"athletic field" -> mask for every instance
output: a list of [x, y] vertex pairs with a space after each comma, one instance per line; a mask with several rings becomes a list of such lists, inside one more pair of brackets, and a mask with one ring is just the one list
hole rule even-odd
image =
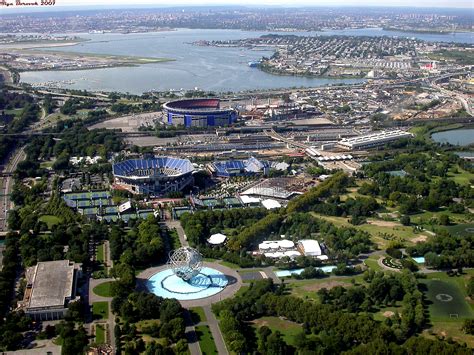
[[427, 279], [427, 280], [420, 281], [427, 286], [426, 296], [429, 302], [429, 309], [432, 321], [441, 320], [455, 320], [474, 317], [474, 313], [465, 300], [461, 291], [455, 282], [433, 279]]

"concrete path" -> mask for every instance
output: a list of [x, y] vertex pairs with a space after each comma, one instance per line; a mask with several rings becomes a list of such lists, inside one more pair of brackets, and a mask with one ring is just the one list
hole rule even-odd
[[106, 323], [108, 330], [108, 337], [107, 337], [109, 345], [111, 345], [114, 350], [115, 348], [115, 336], [114, 332], [115, 322], [115, 315], [112, 313], [111, 306], [112, 297], [105, 297], [97, 295], [93, 292], [94, 287], [95, 287], [106, 282], [114, 281], [114, 278], [100, 279], [92, 279], [92, 277], [89, 281], [89, 305], [92, 307], [93, 302], [108, 302], [108, 319], [104, 320], [100, 320], [92, 321], [92, 324], [101, 324]]
[[[215, 343], [217, 350], [218, 354], [229, 354], [224, 341], [219, 325], [218, 321], [212, 311], [210, 305], [202, 307], [204, 311], [207, 320], [207, 324], [209, 327]], [[203, 350], [206, 351], [206, 349]]]
[[188, 347], [191, 355], [200, 355], [202, 354], [193, 322], [190, 314], [188, 310], [186, 309], [184, 310], [184, 314], [186, 325], [185, 332], [188, 343]]
[[187, 240], [185, 238], [185, 234], [183, 229], [179, 221], [172, 221], [166, 220], [168, 221], [163, 222], [170, 230], [175, 229], [176, 229], [177, 232], [179, 237], [180, 243], [182, 247], [186, 247], [190, 245], [189, 244]]

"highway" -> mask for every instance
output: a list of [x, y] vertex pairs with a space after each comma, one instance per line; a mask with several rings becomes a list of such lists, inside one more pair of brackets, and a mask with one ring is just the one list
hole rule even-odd
[[17, 165], [27, 157], [24, 151], [24, 147], [21, 147], [14, 152], [10, 160], [4, 168], [2, 173], [6, 176], [0, 178], [1, 184], [2, 190], [1, 188], [2, 195], [0, 199], [0, 232], [6, 232], [7, 228], [6, 223], [7, 215], [8, 211], [14, 207], [13, 203], [10, 199], [10, 194], [12, 190], [13, 186], [13, 178], [11, 175], [16, 169]]

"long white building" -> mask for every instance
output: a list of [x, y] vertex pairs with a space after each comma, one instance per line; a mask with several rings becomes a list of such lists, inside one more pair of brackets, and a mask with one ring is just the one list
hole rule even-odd
[[414, 135], [408, 132], [396, 129], [398, 130], [382, 131], [370, 134], [360, 136], [356, 137], [346, 138], [341, 139], [337, 144], [338, 147], [347, 150], [354, 150], [367, 149], [375, 147], [384, 145], [384, 144], [404, 138], [412, 138]]

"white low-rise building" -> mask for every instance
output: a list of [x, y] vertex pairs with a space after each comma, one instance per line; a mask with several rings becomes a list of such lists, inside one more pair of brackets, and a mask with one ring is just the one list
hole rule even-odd
[[306, 239], [307, 240], [302, 240], [298, 241], [297, 249], [305, 256], [309, 256], [316, 257], [322, 255], [321, 249], [318, 240]]
[[347, 150], [354, 150], [367, 149], [375, 147], [384, 145], [384, 144], [404, 138], [412, 138], [413, 134], [405, 131], [399, 130], [394, 130], [390, 131], [382, 131], [370, 134], [354, 137], [341, 139], [337, 144], [338, 147]]

